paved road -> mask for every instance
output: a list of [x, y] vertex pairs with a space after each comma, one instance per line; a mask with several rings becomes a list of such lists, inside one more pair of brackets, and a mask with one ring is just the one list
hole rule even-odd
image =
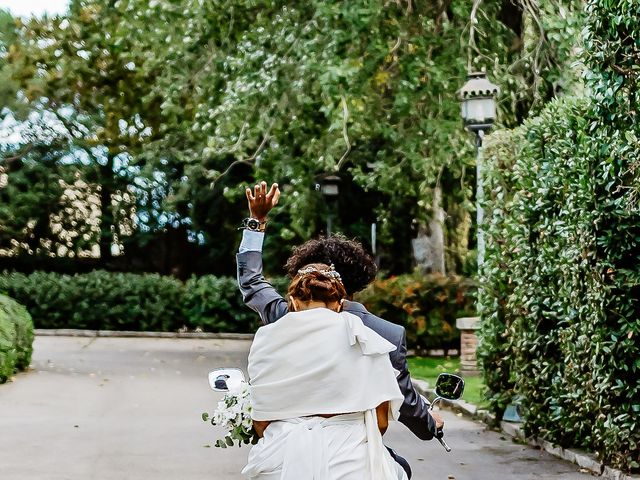
[[[238, 479], [247, 453], [246, 448], [221, 450], [211, 447], [218, 435], [216, 429], [200, 419], [201, 412], [214, 408], [219, 396], [208, 389], [206, 375], [209, 369], [218, 366], [246, 366], [248, 342], [230, 340], [99, 338], [37, 337], [31, 371], [17, 376], [14, 382], [0, 386], [0, 479], [5, 480], [169, 480]], [[577, 467], [530, 448], [515, 444], [499, 434], [486, 430], [480, 425], [445, 411], [448, 440], [454, 451], [447, 455], [437, 442], [419, 442], [402, 425], [394, 425], [384, 438], [411, 461], [416, 480], [455, 479], [459, 480], [534, 479], [586, 480], [589, 475], [579, 473]]]

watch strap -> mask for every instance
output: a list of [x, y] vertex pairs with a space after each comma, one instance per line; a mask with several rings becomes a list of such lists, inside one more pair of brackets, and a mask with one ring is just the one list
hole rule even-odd
[[261, 232], [265, 232], [266, 228], [267, 221], [260, 222], [259, 220], [252, 217], [243, 219], [242, 226], [238, 229], [244, 229], [252, 231]]

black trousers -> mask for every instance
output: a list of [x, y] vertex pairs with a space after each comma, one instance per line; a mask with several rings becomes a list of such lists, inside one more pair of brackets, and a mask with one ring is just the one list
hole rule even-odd
[[410, 480], [412, 476], [412, 472], [410, 466], [406, 460], [402, 457], [399, 456], [395, 451], [388, 447], [386, 447], [389, 452], [394, 460], [400, 465], [407, 474], [407, 475]]

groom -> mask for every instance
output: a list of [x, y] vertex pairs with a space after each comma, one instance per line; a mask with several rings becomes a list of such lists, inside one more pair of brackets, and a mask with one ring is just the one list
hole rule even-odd
[[[351, 300], [353, 294], [365, 288], [375, 277], [377, 270], [375, 263], [359, 243], [336, 236], [309, 241], [294, 249], [285, 266], [292, 279], [300, 268], [312, 263], [333, 264], [340, 274], [349, 298], [343, 304], [343, 310], [361, 318], [364, 324], [395, 345], [397, 349], [389, 354], [393, 366], [398, 372], [397, 381], [405, 400], [400, 410], [399, 421], [403, 423], [420, 439], [428, 440], [434, 437], [437, 427], [442, 427], [444, 423], [438, 414], [428, 410], [428, 405], [412, 385], [406, 358], [406, 340], [404, 327], [391, 323], [372, 314], [361, 304]], [[245, 303], [259, 314], [264, 324], [275, 322], [288, 312], [287, 302], [265, 279], [262, 272], [262, 247], [269, 211], [278, 203], [280, 192], [277, 184], [273, 184], [267, 192], [267, 182], [262, 182], [253, 189], [247, 188], [246, 193], [251, 217], [244, 221], [243, 237], [237, 257], [238, 282]], [[405, 470], [410, 479], [411, 471], [407, 461], [389, 449], [393, 457]]]

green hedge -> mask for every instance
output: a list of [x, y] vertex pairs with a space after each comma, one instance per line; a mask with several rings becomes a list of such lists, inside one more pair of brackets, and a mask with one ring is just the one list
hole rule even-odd
[[480, 355], [495, 412], [499, 414], [515, 395], [520, 396], [525, 416], [525, 430], [565, 447], [578, 447], [593, 451], [602, 461], [627, 471], [640, 471], [640, 359], [640, 151], [640, 124], [637, 107], [640, 88], [640, 71], [637, 67], [640, 50], [640, 24], [637, 19], [638, 0], [605, 1], [586, 0], [586, 26], [583, 31], [586, 91], [586, 99], [554, 101], [538, 116], [516, 130], [491, 135], [486, 150], [487, 179], [486, 230], [487, 249], [480, 295], [482, 321]]
[[[244, 305], [234, 278], [209, 276], [194, 277], [186, 282], [169, 277], [152, 274], [116, 273], [104, 271], [94, 271], [84, 274], [68, 275], [46, 272], [36, 272], [28, 275], [20, 273], [5, 273], [0, 276], [0, 290], [5, 291], [26, 306], [33, 318], [37, 328], [72, 328], [97, 330], [176, 331], [185, 327], [189, 330], [199, 329], [210, 332], [250, 333], [255, 331], [259, 322], [258, 316]], [[282, 286], [282, 280], [276, 279], [277, 286]]]
[[640, 210], [633, 200], [631, 188], [625, 188], [634, 180], [627, 162], [637, 157], [640, 147], [627, 132], [601, 127], [601, 116], [588, 100], [566, 100], [551, 103], [542, 114], [515, 131], [497, 133], [486, 146], [488, 199], [486, 206], [486, 260], [482, 274], [480, 295], [482, 320], [480, 355], [495, 412], [499, 415], [515, 395], [521, 398], [527, 433], [538, 435], [564, 447], [577, 447], [595, 452], [603, 461], [625, 470], [637, 469], [640, 463], [640, 427], [637, 421], [640, 410], [640, 344]]
[[456, 318], [475, 315], [475, 285], [471, 280], [460, 277], [416, 273], [391, 277], [385, 280], [377, 280], [364, 291], [358, 294], [357, 299], [363, 303], [370, 311], [387, 320], [402, 325], [406, 328], [408, 345], [420, 353], [424, 353], [430, 349], [443, 348], [459, 348], [459, 332], [455, 326]]
[[184, 323], [182, 304], [184, 285], [179, 280], [154, 274], [144, 275], [95, 271], [90, 273], [71, 276], [45, 272], [38, 272], [28, 275], [17, 273], [3, 274], [0, 278], [0, 288], [26, 306], [33, 318], [37, 328], [62, 328], [128, 330], [153, 330], [162, 331], [180, 328]]
[[26, 309], [10, 298], [0, 294], [0, 383], [4, 383], [14, 374], [16, 370], [24, 370], [29, 366], [32, 354], [33, 332], [33, 324], [30, 316]]
[[[96, 271], [72, 276], [54, 273], [36, 272], [32, 274], [12, 273], [0, 274], [0, 290], [5, 291], [27, 307], [37, 328], [72, 328], [98, 330], [126, 330], [175, 331], [185, 327], [191, 331], [251, 333], [259, 327], [259, 317], [243, 304], [235, 278], [209, 276], [194, 277], [185, 282], [154, 274], [130, 274]], [[357, 297], [372, 311], [384, 318], [406, 327], [408, 344], [419, 352], [433, 348], [458, 348], [459, 333], [455, 327], [456, 318], [474, 314], [475, 286], [468, 279], [413, 273], [375, 282]], [[287, 292], [288, 278], [278, 277], [273, 280], [274, 287], [283, 294]]]
[[186, 283], [184, 297], [184, 312], [190, 328], [200, 328], [204, 331], [223, 332], [233, 332], [244, 333], [253, 332], [257, 329], [259, 319], [256, 313], [244, 306], [241, 295], [239, 294], [236, 279], [231, 277], [200, 276], [192, 278]]

